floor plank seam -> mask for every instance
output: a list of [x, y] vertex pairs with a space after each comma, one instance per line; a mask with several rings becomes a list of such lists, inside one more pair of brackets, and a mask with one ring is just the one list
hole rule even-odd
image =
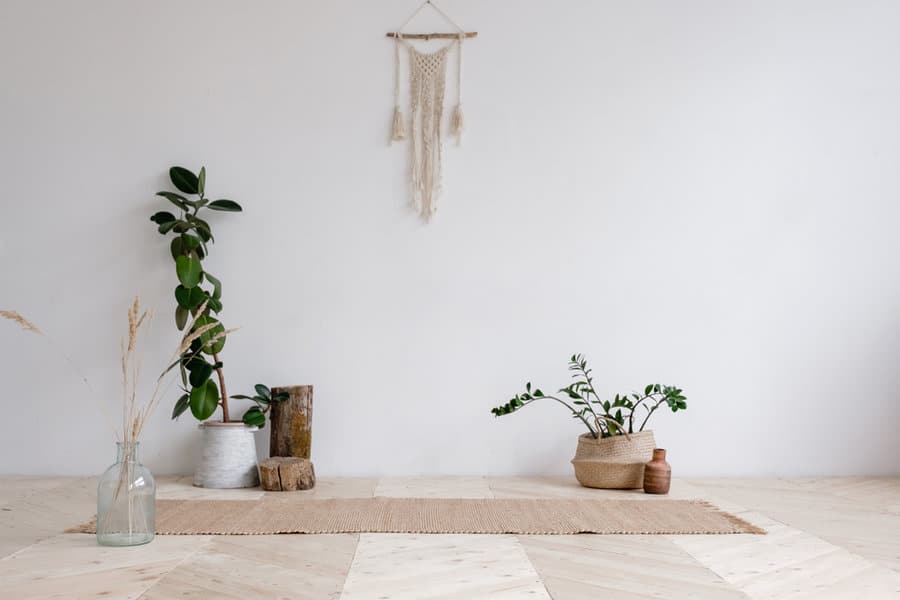
[[183, 565], [200, 553], [207, 550], [212, 544], [212, 537], [206, 536], [204, 543], [195, 550], [187, 554], [170, 569], [170, 570], [155, 581], [136, 598], [136, 600], [144, 599], [152, 590], [160, 584], [171, 574]]
[[351, 572], [359, 550], [360, 542], [362, 534], [355, 534], [356, 542], [353, 553], [348, 565], [341, 588], [339, 597], [343, 597], [346, 587], [349, 576]]
[[60, 533], [51, 533], [46, 535], [47, 536], [40, 537], [31, 543], [7, 555], [0, 558], [0, 562], [12, 559], [19, 554], [29, 550], [38, 545], [48, 540], [64, 534]]

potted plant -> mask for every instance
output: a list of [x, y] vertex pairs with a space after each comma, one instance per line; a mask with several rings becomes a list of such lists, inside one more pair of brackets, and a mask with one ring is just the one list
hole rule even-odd
[[570, 357], [569, 368], [575, 381], [568, 386], [559, 389], [556, 395], [547, 394], [527, 383], [525, 393], [518, 394], [506, 403], [490, 410], [496, 417], [507, 415], [538, 400], [554, 400], [569, 409], [573, 418], [580, 420], [588, 431], [579, 436], [576, 454], [572, 461], [578, 481], [586, 487], [627, 489], [642, 487], [644, 464], [652, 458], [655, 442], [652, 431], [645, 429], [651, 416], [662, 406], [668, 406], [673, 413], [686, 408], [686, 398], [678, 387], [655, 384], [646, 385], [642, 393], [618, 394], [611, 400], [602, 400], [595, 389], [591, 369], [581, 354]]
[[[150, 219], [157, 225], [160, 235], [171, 235], [170, 250], [179, 283], [173, 292], [176, 301], [175, 320], [178, 329], [183, 330], [190, 321], [187, 333], [195, 338], [170, 368], [179, 368], [183, 393], [176, 402], [172, 414], [173, 420], [188, 410], [199, 422], [203, 437], [201, 458], [195, 472], [194, 485], [215, 488], [253, 487], [258, 484], [256, 447], [253, 433], [262, 425], [254, 411], [241, 420], [232, 420], [229, 407], [222, 362], [220, 356], [230, 330], [226, 330], [218, 317], [223, 308], [221, 281], [204, 268], [203, 262], [214, 239], [210, 224], [203, 218], [205, 211], [242, 212], [242, 206], [228, 199], [209, 200], [206, 196], [206, 171], [204, 166], [197, 175], [186, 168], [175, 166], [169, 172], [172, 183], [179, 192], [161, 191], [156, 194], [165, 198], [178, 209], [177, 214], [167, 211], [156, 212]], [[210, 420], [221, 407], [221, 420]]]

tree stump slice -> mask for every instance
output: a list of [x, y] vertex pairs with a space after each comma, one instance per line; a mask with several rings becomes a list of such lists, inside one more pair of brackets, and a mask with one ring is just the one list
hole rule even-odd
[[271, 423], [270, 444], [270, 457], [282, 456], [310, 459], [312, 416], [313, 386], [309, 385], [277, 387], [271, 389], [273, 394], [285, 392], [290, 396], [287, 401], [272, 403], [270, 418]]
[[267, 491], [292, 491], [313, 489], [315, 483], [315, 476], [313, 464], [310, 460], [294, 457], [272, 457], [259, 462], [261, 488]]

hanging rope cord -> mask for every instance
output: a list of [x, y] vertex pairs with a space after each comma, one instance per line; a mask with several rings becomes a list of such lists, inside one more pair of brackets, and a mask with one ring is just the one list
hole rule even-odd
[[400, 108], [400, 61], [399, 57], [400, 49], [400, 44], [404, 41], [399, 31], [395, 37], [394, 60], [395, 79], [394, 94], [394, 107], [391, 134], [390, 138], [391, 142], [404, 140], [407, 136], [405, 121], [404, 117]]
[[464, 33], [460, 33], [458, 38], [457, 59], [457, 104], [453, 114], [451, 124], [452, 131], [456, 136], [458, 146], [461, 142], [461, 138], [464, 127], [464, 120], [462, 106], [462, 82], [461, 78], [462, 64], [462, 55], [463, 41], [465, 37]]
[[400, 60], [399, 56], [400, 52], [400, 46], [402, 39], [401, 34], [397, 33], [395, 38], [394, 59], [395, 76], [394, 97], [394, 103], [395, 107], [399, 107], [400, 85], [400, 74], [399, 70], [400, 66]]
[[435, 11], [460, 33], [465, 33], [465, 30], [456, 23], [443, 11], [435, 4], [431, 0], [427, 0], [404, 22], [398, 30], [398, 34], [427, 6], [431, 6]]

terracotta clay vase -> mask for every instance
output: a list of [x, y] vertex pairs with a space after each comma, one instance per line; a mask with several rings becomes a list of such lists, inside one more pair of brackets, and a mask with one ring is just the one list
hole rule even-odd
[[671, 479], [671, 468], [668, 462], [666, 462], [666, 449], [655, 448], [653, 452], [652, 460], [645, 465], [644, 470], [643, 488], [646, 494], [666, 494], [669, 492]]

